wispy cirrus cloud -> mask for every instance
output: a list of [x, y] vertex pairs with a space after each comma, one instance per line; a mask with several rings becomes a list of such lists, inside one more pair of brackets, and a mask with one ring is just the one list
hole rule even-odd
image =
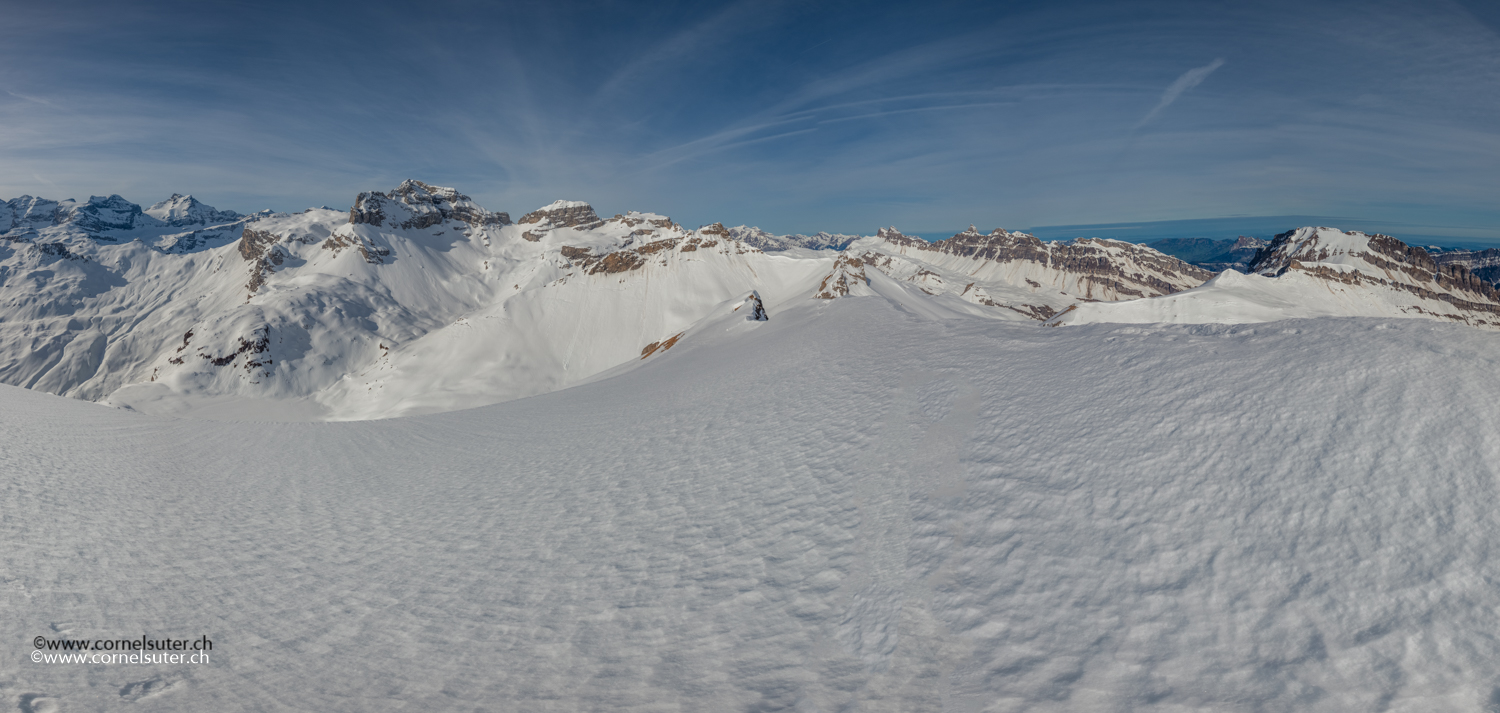
[[1461, 7], [1418, 0], [1283, 0], [1207, 6], [1187, 0], [1148, 0], [1125, 7], [1096, 0], [924, 3], [896, 0], [858, 6], [736, 0], [649, 3], [434, 0], [430, 11], [415, 14], [393, 0], [192, 5], [176, 0], [58, 0], [68, 8], [15, 5], [0, 25], [0, 196], [44, 192], [53, 197], [117, 193], [142, 201], [190, 191], [237, 210], [347, 204], [354, 194], [414, 177], [460, 188], [494, 210], [524, 211], [559, 197], [590, 199], [605, 213], [633, 207], [671, 214], [683, 223], [744, 222], [779, 231], [862, 230], [893, 223], [919, 233], [982, 225], [1068, 224], [1246, 214], [1348, 214], [1376, 205], [1384, 218], [1499, 215], [1493, 166], [1500, 162], [1499, 99], [1491, 90], [1500, 74], [1500, 36]]
[[1191, 69], [1185, 72], [1180, 76], [1164, 91], [1158, 104], [1137, 123], [1135, 128], [1141, 128], [1156, 118], [1182, 95], [1199, 85], [1213, 73], [1225, 64], [1225, 59], [1218, 58], [1207, 65]]

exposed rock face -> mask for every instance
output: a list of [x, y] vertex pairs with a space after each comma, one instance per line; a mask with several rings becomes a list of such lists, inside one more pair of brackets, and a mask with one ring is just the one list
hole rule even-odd
[[681, 332], [665, 340], [648, 344], [642, 349], [640, 358], [643, 360], [657, 353], [663, 353], [675, 345], [685, 332]]
[[131, 230], [149, 221], [155, 222], [149, 216], [145, 216], [140, 206], [126, 200], [118, 195], [112, 195], [106, 198], [95, 196], [91, 197], [87, 203], [73, 207], [62, 222], [71, 222], [91, 234], [96, 234], [111, 230]]
[[391, 253], [390, 248], [374, 245], [358, 234], [341, 234], [336, 232], [324, 241], [321, 247], [332, 252], [336, 255], [345, 248], [354, 248], [358, 250], [366, 262], [370, 264], [384, 264], [385, 260]]
[[[633, 232], [632, 237], [639, 235], [647, 240], [632, 246], [597, 255], [589, 248], [566, 246], [560, 248], [561, 256], [584, 273], [590, 275], [613, 274], [634, 271], [646, 266], [654, 259], [664, 264], [670, 256], [712, 249], [727, 254], [744, 254], [757, 251], [753, 248], [728, 237], [728, 231], [720, 224], [705, 226], [684, 237], [671, 237], [680, 234], [680, 227], [665, 217], [637, 223], [626, 223], [627, 227], [634, 225], [651, 226]], [[622, 220], [622, 216], [617, 216], [610, 221]]]
[[544, 207], [526, 214], [517, 223], [521, 225], [537, 224], [539, 228], [546, 229], [569, 227], [585, 230], [593, 228], [603, 224], [589, 204], [581, 202], [560, 200]]
[[660, 235], [672, 231], [683, 231], [682, 227], [668, 217], [631, 211], [627, 214], [617, 214], [608, 220], [602, 221], [601, 225], [616, 223], [628, 228], [632, 228], [631, 235], [635, 237], [650, 237]]
[[104, 234], [110, 231], [134, 229], [144, 227], [161, 227], [162, 223], [149, 215], [145, 215], [139, 205], [132, 203], [117, 195], [106, 197], [92, 196], [85, 204], [72, 200], [59, 202], [28, 196], [23, 196], [0, 204], [0, 233], [7, 233], [10, 240], [25, 239], [39, 230], [56, 226], [68, 226], [96, 240], [111, 242], [117, 238]]
[[495, 213], [481, 208], [468, 197], [451, 188], [434, 186], [415, 180], [408, 180], [388, 193], [372, 192], [359, 193], [350, 212], [349, 223], [401, 229], [419, 229], [433, 226], [448, 220], [456, 220], [474, 227], [510, 225], [509, 215], [503, 212]]
[[1236, 256], [1244, 256], [1253, 260], [1253, 254], [1268, 245], [1270, 241], [1248, 236], [1239, 236], [1231, 246], [1230, 252]]
[[768, 316], [760, 296], [757, 291], [752, 291], [745, 301], [742, 307], [747, 309], [746, 321], [768, 321]]
[[1212, 272], [1219, 272], [1229, 268], [1246, 273], [1260, 249], [1265, 247], [1270, 241], [1248, 236], [1240, 236], [1234, 240], [1218, 240], [1203, 238], [1178, 238], [1158, 240], [1147, 244], [1151, 248]]
[[55, 201], [29, 196], [22, 196], [0, 204], [0, 233], [5, 233], [12, 240], [23, 238], [21, 234], [30, 233], [41, 228], [56, 225], [59, 221], [59, 203]]
[[814, 299], [832, 299], [852, 295], [869, 294], [869, 279], [865, 271], [866, 264], [864, 260], [846, 253], [839, 256], [828, 276], [823, 279], [817, 291], [814, 295]]
[[269, 232], [258, 231], [246, 226], [241, 236], [238, 251], [245, 260], [251, 263], [249, 280], [245, 286], [252, 297], [265, 282], [266, 277], [285, 261], [281, 251], [276, 249], [276, 244], [280, 241], [279, 237]]
[[242, 233], [238, 249], [241, 256], [247, 261], [254, 261], [264, 257], [280, 238], [269, 232], [258, 231], [247, 226]]
[[[589, 249], [565, 246], [561, 250], [562, 255], [573, 264], [581, 268], [584, 273], [592, 275], [621, 273], [638, 269], [645, 266], [649, 255], [671, 250], [684, 241], [680, 239], [666, 239], [651, 242], [632, 249], [616, 250], [603, 255], [594, 255]], [[693, 249], [697, 249], [696, 243]]]
[[[1062, 242], [1045, 243], [1029, 234], [996, 229], [986, 236], [972, 226], [968, 230], [946, 240], [914, 245], [918, 249], [979, 260], [1001, 262], [1026, 261], [1082, 277], [1088, 282], [1123, 297], [1141, 297], [1166, 294], [1194, 287], [1212, 277], [1212, 273], [1146, 247], [1119, 241], [1085, 238]], [[910, 245], [913, 239], [902, 236], [904, 245]]]
[[1402, 291], [1423, 299], [1444, 303], [1458, 310], [1454, 318], [1476, 324], [1500, 325], [1500, 292], [1494, 285], [1470, 272], [1467, 266], [1456, 261], [1442, 266], [1422, 248], [1411, 246], [1393, 237], [1381, 234], [1346, 233], [1330, 228], [1303, 228], [1278, 235], [1259, 255], [1251, 269], [1262, 275], [1278, 277], [1292, 271], [1344, 284], [1366, 285]]
[[1500, 287], [1500, 249], [1488, 249], [1480, 251], [1458, 250], [1438, 252], [1432, 255], [1435, 263], [1441, 266], [1462, 265], [1468, 268], [1471, 273], [1483, 280]]
[[842, 250], [861, 236], [819, 232], [811, 236], [799, 234], [785, 235], [776, 235], [755, 227], [742, 226], [727, 229], [728, 236], [766, 252], [781, 251], [793, 248], [805, 248], [819, 250]]
[[915, 238], [904, 235], [896, 227], [892, 226], [888, 228], [881, 228], [877, 230], [877, 237], [891, 244], [909, 247], [923, 247], [927, 245], [926, 241], [919, 238]]

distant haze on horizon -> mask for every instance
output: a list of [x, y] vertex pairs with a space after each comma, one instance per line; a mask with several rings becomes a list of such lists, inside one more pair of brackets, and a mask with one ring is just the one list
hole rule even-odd
[[455, 187], [489, 208], [519, 214], [560, 198], [587, 200], [606, 215], [633, 209], [669, 214], [683, 224], [751, 224], [776, 232], [870, 232], [885, 224], [928, 237], [973, 223], [983, 228], [1040, 226], [1038, 237], [1064, 237], [1067, 228], [1157, 224], [1162, 229], [1233, 230], [1217, 216], [1353, 216], [1337, 227], [1483, 243], [1500, 241], [1500, 6], [1494, 2], [1020, 3], [431, 3], [421, 8], [396, 3], [28, 3], [0, 0], [0, 199], [27, 194], [60, 199], [117, 193], [146, 205], [181, 191], [224, 209], [292, 211], [319, 204], [346, 208], [359, 190], [388, 190], [407, 177]]

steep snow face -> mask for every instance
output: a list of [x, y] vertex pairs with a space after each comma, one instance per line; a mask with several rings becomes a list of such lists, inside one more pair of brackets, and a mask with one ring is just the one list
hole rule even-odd
[[819, 232], [811, 236], [798, 234], [786, 235], [776, 235], [755, 227], [741, 226], [726, 229], [733, 238], [767, 252], [803, 248], [815, 250], [842, 250], [861, 236]]
[[[1499, 333], [1412, 319], [1318, 319], [1245, 327], [1092, 325], [1061, 330], [987, 320], [931, 320], [881, 299], [797, 300], [757, 323], [730, 312], [614, 378], [507, 404], [431, 416], [337, 424], [220, 423], [150, 417], [0, 386], [0, 477], [6, 500], [0, 523], [0, 636], [12, 649], [0, 662], [1, 696], [12, 710], [115, 711], [899, 711], [1155, 712], [1234, 711], [1473, 713], [1494, 705], [1500, 600], [1493, 573], [1500, 544]], [[49, 665], [26, 660], [31, 639], [134, 638], [213, 639], [210, 665]]]
[[245, 217], [234, 211], [216, 209], [197, 200], [191, 195], [174, 194], [167, 199], [153, 205], [142, 212], [169, 226], [182, 227], [191, 225], [204, 226], [234, 222]]
[[1149, 323], [1240, 323], [1315, 316], [1428, 317], [1490, 328], [1500, 328], [1500, 292], [1460, 264], [1440, 266], [1421, 248], [1411, 247], [1392, 237], [1308, 226], [1280, 235], [1261, 252], [1249, 276], [1227, 271], [1200, 288], [1163, 297], [1110, 304], [1083, 304], [1056, 319], [1057, 324], [1100, 322]]

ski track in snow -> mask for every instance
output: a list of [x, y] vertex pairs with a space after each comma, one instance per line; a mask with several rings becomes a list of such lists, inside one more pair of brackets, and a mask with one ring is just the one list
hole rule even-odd
[[[1057, 330], [1000, 321], [920, 319], [880, 299], [848, 299], [784, 310], [744, 339], [688, 341], [633, 372], [563, 391], [468, 411], [353, 423], [224, 423], [143, 416], [11, 387], [0, 387], [0, 473], [4, 473], [0, 529], [0, 628], [12, 654], [0, 659], [0, 694], [14, 710], [1025, 711], [1471, 711], [1500, 709], [1500, 590], [1496, 589], [1499, 334], [1424, 320], [1318, 319], [1247, 325], [1086, 325]], [[32, 637], [131, 638], [142, 635], [213, 639], [209, 666], [45, 666], [28, 660]]]

